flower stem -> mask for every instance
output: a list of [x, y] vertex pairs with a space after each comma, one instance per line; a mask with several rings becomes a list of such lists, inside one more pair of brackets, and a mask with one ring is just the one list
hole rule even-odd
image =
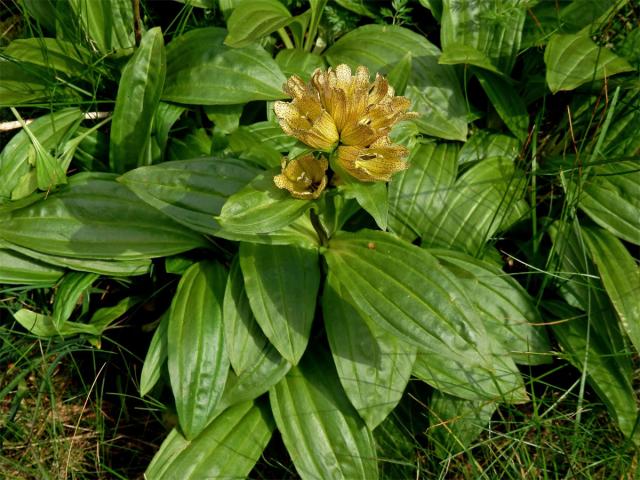
[[320, 241], [320, 245], [324, 247], [328, 246], [328, 236], [326, 231], [320, 220], [319, 216], [314, 209], [310, 209], [310, 219], [313, 226], [317, 234]]
[[287, 49], [294, 49], [295, 47], [283, 26], [282, 28], [278, 29], [277, 31], [281, 38], [284, 44]]

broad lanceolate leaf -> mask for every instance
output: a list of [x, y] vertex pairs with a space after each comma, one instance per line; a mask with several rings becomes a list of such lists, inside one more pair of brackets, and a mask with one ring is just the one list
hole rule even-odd
[[439, 458], [447, 458], [467, 449], [487, 426], [497, 405], [495, 402], [466, 400], [445, 394], [434, 389], [429, 406], [430, 427], [428, 431], [428, 436], [435, 446], [436, 454]]
[[267, 406], [250, 401], [229, 408], [220, 415], [199, 435], [190, 441], [185, 438], [176, 430], [172, 430], [161, 446], [145, 473], [145, 479], [150, 480], [180, 479], [188, 480], [246, 478], [259, 458], [271, 437], [274, 425]]
[[81, 297], [85, 292], [100, 275], [92, 273], [71, 272], [66, 274], [58, 286], [56, 293], [53, 311], [53, 321], [54, 325], [59, 332], [62, 328], [63, 324], [69, 319], [72, 313]]
[[110, 0], [110, 2], [95, 2], [83, 0], [69, 0], [68, 4], [75, 15], [75, 23], [83, 36], [89, 37], [98, 48], [101, 53], [106, 54], [133, 48], [135, 44], [134, 33], [134, 19], [132, 3], [128, 0]]
[[236, 256], [232, 263], [226, 287], [223, 308], [223, 321], [225, 332], [224, 337], [229, 358], [232, 368], [237, 375], [241, 375], [247, 370], [256, 365], [264, 350], [269, 345], [269, 341], [264, 335], [254, 316], [246, 293], [238, 256]]
[[57, 99], [73, 97], [75, 94], [66, 89], [56, 90], [54, 72], [49, 71], [42, 67], [34, 66], [22, 63], [17, 63], [9, 59], [0, 58], [0, 72], [2, 72], [0, 79], [0, 107], [16, 106], [40, 100], [43, 101], [51, 101], [52, 96]]
[[323, 293], [323, 316], [330, 346], [340, 381], [349, 399], [367, 425], [372, 430], [385, 419], [390, 412], [395, 408], [403, 394], [411, 373], [415, 359], [416, 348], [387, 333], [373, 323], [366, 321], [354, 307], [346, 289], [330, 272]]
[[[16, 199], [25, 197], [37, 189], [35, 157], [36, 153], [32, 140], [26, 131], [22, 130], [13, 137], [6, 145], [0, 154], [0, 203], [11, 198]], [[40, 117], [28, 125], [29, 131], [37, 140], [46, 152], [60, 147], [68, 135], [77, 127], [83, 116], [80, 110], [73, 108], [59, 110], [54, 113]]]
[[583, 32], [576, 34], [567, 35], [557, 34], [553, 35], [546, 46], [544, 58], [547, 67], [546, 74], [547, 84], [553, 93], [563, 90], [572, 90], [583, 84], [624, 72], [632, 71], [633, 67], [624, 59], [619, 57], [608, 49], [598, 46], [589, 36], [589, 32]]
[[407, 83], [404, 95], [412, 100], [412, 110], [420, 113], [420, 117], [414, 121], [422, 133], [453, 140], [465, 140], [467, 133], [467, 108], [453, 66], [438, 65], [439, 49], [422, 36], [404, 28], [396, 26], [366, 25], [349, 32], [327, 50], [326, 57], [331, 65], [346, 63], [354, 68], [361, 64], [367, 66], [371, 72], [387, 73], [409, 53], [411, 54], [412, 73]]
[[621, 241], [603, 229], [595, 228], [582, 228], [582, 235], [586, 242], [588, 249], [597, 268], [602, 282], [621, 323], [623, 329], [631, 340], [637, 351], [640, 351], [640, 271], [636, 262]]
[[272, 409], [277, 426], [298, 473], [302, 479], [378, 479], [378, 473], [375, 448], [373, 436], [349, 401], [343, 390], [329, 356], [323, 355], [308, 355], [298, 367], [294, 367], [285, 378], [270, 391], [270, 398]]
[[[552, 325], [552, 330], [562, 349], [571, 363], [581, 370], [586, 369], [588, 376], [589, 382], [607, 407], [612, 417], [617, 420], [620, 430], [628, 437], [632, 435], [636, 445], [640, 445], [640, 433], [636, 430], [638, 411], [636, 404], [637, 397], [633, 388], [633, 376], [629, 355], [611, 350], [608, 340], [593, 329], [592, 314], [581, 315], [581, 312], [569, 307], [565, 304], [547, 305], [560, 320]], [[613, 312], [609, 311], [607, 314], [613, 317]]]
[[308, 342], [315, 310], [316, 300], [320, 279], [318, 256], [316, 251], [293, 246], [277, 246], [242, 243], [240, 247], [240, 262], [247, 295], [254, 315], [263, 332], [284, 358], [293, 364], [297, 364], [305, 350]]
[[149, 142], [153, 119], [158, 106], [165, 78], [166, 64], [164, 42], [160, 27], [150, 29], [144, 34], [139, 47], [123, 69], [118, 90], [111, 127], [109, 157], [112, 170], [119, 173], [144, 164], [144, 154]]
[[276, 60], [281, 70], [286, 76], [297, 75], [306, 81], [310, 78], [312, 73], [318, 68], [325, 68], [325, 63], [323, 57], [317, 54], [305, 51], [301, 49], [283, 49], [277, 53]]
[[162, 98], [169, 101], [190, 104], [213, 105], [238, 104], [254, 100], [271, 100], [283, 98], [282, 86], [286, 79], [271, 56], [261, 47], [256, 45], [235, 49], [222, 45], [227, 31], [214, 27], [194, 29], [174, 39], [167, 47], [167, 75]]
[[116, 182], [113, 174], [79, 174], [70, 179], [69, 184], [58, 192], [25, 207], [0, 215], [0, 239], [12, 244], [47, 254], [65, 257], [106, 260], [120, 259], [125, 260], [137, 260], [174, 254], [205, 245], [203, 238], [187, 230], [158, 211], [142, 202], [124, 186]]
[[203, 261], [192, 265], [183, 275], [172, 303], [167, 330], [167, 345], [169, 374], [181, 428], [186, 438], [192, 439], [198, 436], [211, 420], [216, 407], [222, 395], [229, 367], [229, 362], [224, 342], [222, 320], [222, 305], [227, 273], [219, 263]]
[[162, 316], [156, 329], [149, 345], [140, 376], [140, 387], [139, 385], [140, 394], [143, 398], [154, 387], [161, 376], [161, 373], [167, 359], [168, 354], [167, 352], [168, 334], [169, 310]]
[[480, 130], [468, 139], [468, 141], [461, 147], [458, 157], [458, 163], [462, 164], [470, 162], [476, 162], [485, 159], [495, 157], [503, 157], [515, 160], [520, 150], [520, 142], [514, 138], [508, 135], [494, 133], [490, 133], [486, 130]]
[[431, 371], [428, 381], [441, 390], [469, 399], [489, 399], [503, 397], [513, 401], [521, 401], [526, 398], [519, 372], [503, 347], [485, 330], [481, 316], [456, 278], [426, 251], [386, 233], [363, 230], [358, 233], [339, 233], [332, 238], [325, 256], [333, 274], [347, 288], [355, 304], [362, 313], [387, 332], [413, 344], [427, 354]]
[[419, 146], [411, 157], [409, 168], [394, 177], [389, 185], [389, 203], [390, 227], [392, 231], [401, 237], [412, 242], [416, 237], [427, 229], [429, 219], [435, 218], [444, 207], [451, 188], [455, 181], [457, 170], [457, 156], [458, 148], [455, 144], [447, 143], [438, 145], [432, 143]]
[[443, 0], [443, 8], [441, 38], [443, 51], [447, 52], [450, 48], [456, 49], [460, 46], [469, 46], [474, 48], [488, 56], [492, 64], [502, 72], [508, 75], [513, 67], [520, 45], [523, 27], [526, 16], [526, 5], [518, 0], [508, 0], [497, 3], [480, 0]]
[[493, 73], [474, 68], [473, 70], [481, 85], [499, 116], [512, 133], [520, 140], [524, 142], [528, 135], [528, 128], [529, 118], [526, 106], [520, 94], [512, 85], [503, 78]]
[[[20, 62], [28, 62], [39, 66], [53, 69], [71, 76], [83, 76], [86, 74], [87, 66], [90, 60], [90, 54], [85, 48], [77, 44], [58, 39], [57, 38], [34, 38], [18, 39], [11, 42], [3, 51], [5, 55], [11, 57]], [[91, 79], [85, 77], [86, 81]]]
[[259, 175], [243, 189], [230, 196], [222, 208], [220, 215], [216, 218], [225, 232], [243, 234], [258, 234], [274, 232], [290, 224], [312, 206], [312, 202], [293, 198], [288, 191], [276, 187], [273, 181], [274, 172], [268, 172]]
[[284, 5], [277, 0], [244, 0], [238, 4], [231, 14], [227, 21], [227, 27], [229, 32], [225, 40], [225, 44], [234, 47], [244, 47], [285, 26], [292, 21], [292, 16]]
[[356, 181], [350, 181], [343, 186], [346, 198], [354, 198], [364, 210], [371, 215], [380, 229], [386, 230], [388, 221], [388, 195], [386, 183], [381, 182], [367, 183]]
[[213, 217], [219, 214], [226, 199], [250, 182], [259, 171], [244, 162], [229, 158], [199, 158], [199, 159], [164, 162], [157, 165], [139, 168], [128, 172], [118, 179], [146, 202], [183, 225], [205, 234], [213, 234], [221, 228]]
[[35, 261], [43, 262], [49, 264], [78, 271], [118, 277], [141, 275], [148, 273], [151, 264], [150, 259], [146, 258], [127, 260], [100, 260], [93, 258], [86, 259], [46, 254], [41, 252], [11, 244], [7, 245], [7, 247], [19, 254], [27, 257]]
[[487, 333], [499, 341], [517, 363], [533, 365], [549, 363], [552, 359], [549, 353], [550, 347], [542, 319], [534, 301], [519, 283], [497, 267], [460, 252], [450, 250], [428, 249], [449, 271], [454, 274], [478, 310], [482, 313]]
[[640, 172], [637, 161], [620, 161], [599, 165], [592, 168], [592, 175], [584, 183], [579, 202], [579, 207], [600, 226], [617, 236], [636, 245], [640, 245], [640, 195]]
[[485, 244], [488, 239], [499, 229], [505, 218], [509, 216], [514, 205], [524, 194], [524, 177], [515, 167], [511, 160], [500, 157], [495, 157], [481, 162], [473, 166], [459, 178], [447, 197], [445, 208], [441, 210], [437, 217], [426, 219], [424, 231], [420, 232], [425, 246], [452, 247], [475, 255]]
[[[566, 304], [554, 304], [550, 305], [552, 312], [564, 321], [556, 323], [553, 329], [556, 337], [568, 355], [570, 361], [580, 369], [586, 369], [591, 383], [607, 406], [613, 416], [617, 418], [620, 428], [626, 435], [630, 435], [635, 426], [636, 415], [635, 396], [632, 386], [633, 370], [629, 351], [613, 308], [599, 279], [595, 276], [596, 268], [590, 260], [583, 235], [577, 221], [572, 224], [558, 221], [553, 224], [549, 232], [560, 261], [558, 268], [565, 279], [559, 280], [560, 292], [569, 304], [580, 309], [569, 308]], [[636, 431], [636, 438], [639, 443], [640, 439]]]
[[52, 284], [63, 275], [63, 270], [57, 267], [7, 249], [0, 248], [0, 284], [36, 285], [43, 284]]

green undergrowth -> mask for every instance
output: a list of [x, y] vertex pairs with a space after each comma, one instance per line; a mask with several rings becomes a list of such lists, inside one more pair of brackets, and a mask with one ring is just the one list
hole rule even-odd
[[[418, 1], [224, 0], [0, 0], [0, 477], [11, 479], [202, 479], [206, 478], [307, 479], [638, 479], [640, 360], [640, 128], [640, 11], [633, 1], [553, 0], [422, 0]], [[377, 131], [391, 150], [378, 151], [372, 139], [346, 147], [342, 136], [314, 143], [308, 119], [280, 115], [273, 102], [290, 102], [281, 87], [293, 74], [308, 79], [338, 65], [367, 66], [371, 83], [379, 72], [411, 106], [398, 102], [384, 114], [404, 121]], [[306, 170], [278, 185], [273, 179], [302, 157], [314, 164], [315, 181], [305, 185]], [[339, 153], [356, 148], [365, 167], [383, 156], [385, 161], [360, 171]], [[361, 125], [389, 122], [368, 111]]]

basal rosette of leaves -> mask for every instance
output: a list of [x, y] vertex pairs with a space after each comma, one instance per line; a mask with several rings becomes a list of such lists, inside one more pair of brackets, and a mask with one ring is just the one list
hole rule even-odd
[[[30, 304], [12, 312], [16, 322], [36, 336], [56, 339], [82, 334], [96, 347], [118, 320], [136, 326], [141, 311], [152, 311], [157, 321], [139, 379], [140, 393], [178, 418], [145, 473], [147, 479], [249, 477], [277, 428], [297, 473], [303, 478], [376, 479], [379, 475], [377, 429], [404, 399], [409, 383], [421, 384], [434, 422], [427, 436], [435, 454], [446, 458], [469, 447], [500, 404], [528, 402], [533, 388], [519, 366], [547, 365], [558, 355], [582, 371], [630, 442], [638, 442], [632, 356], [640, 346], [640, 276], [628, 246], [640, 244], [637, 122], [640, 100], [633, 63], [582, 34], [591, 24], [570, 14], [562, 25], [540, 5], [534, 6], [537, 23], [527, 16], [527, 6], [514, 0], [495, 12], [484, 2], [421, 2], [416, 7], [440, 36], [438, 47], [417, 29], [374, 22], [339, 32], [326, 1], [310, 1], [300, 12], [276, 0], [223, 2], [214, 27], [193, 21], [187, 29], [169, 34], [134, 12], [129, 0], [111, 0], [108, 19], [98, 2], [61, 2], [37, 8], [32, 1], [24, 6], [50, 37], [17, 39], [3, 49], [0, 98], [22, 127], [0, 151], [0, 283], [38, 288], [52, 300], [48, 306]], [[90, 92], [100, 92], [110, 109], [89, 116]], [[364, 18], [388, 18], [351, 2], [340, 2]], [[52, 98], [66, 106], [49, 112], [37, 109]], [[552, 92], [570, 92], [581, 89], [574, 102]], [[207, 0], [197, 0], [188, 9], [209, 9]], [[531, 113], [556, 101], [560, 108]], [[111, 284], [147, 287], [119, 288], [110, 295]], [[591, 12], [605, 18], [618, 10]]]

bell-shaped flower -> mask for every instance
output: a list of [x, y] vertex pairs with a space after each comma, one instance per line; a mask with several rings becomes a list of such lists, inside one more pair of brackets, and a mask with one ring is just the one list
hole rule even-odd
[[389, 181], [392, 175], [407, 168], [409, 164], [404, 160], [410, 152], [403, 146], [391, 143], [388, 137], [382, 137], [374, 141], [369, 147], [353, 146], [340, 146], [337, 151], [337, 157], [338, 167], [350, 175], [361, 181], [373, 182], [374, 181]]
[[369, 70], [363, 66], [358, 67], [353, 76], [349, 66], [342, 64], [333, 69], [329, 68], [326, 72], [318, 69], [312, 75], [311, 84], [318, 93], [321, 105], [332, 117], [340, 137], [340, 143], [345, 145], [360, 146], [369, 146], [377, 139], [388, 135], [394, 125], [404, 119], [416, 117], [415, 112], [408, 112], [411, 103], [407, 98], [394, 95], [394, 90], [385, 78], [378, 73], [374, 82], [370, 83]]
[[298, 77], [294, 75], [288, 80], [283, 89], [293, 100], [289, 102], [277, 101], [274, 106], [274, 111], [284, 132], [297, 138], [304, 143], [318, 150], [329, 151], [333, 150], [338, 141], [339, 137], [335, 124], [331, 116], [322, 105], [317, 91], [311, 86], [306, 84]]
[[328, 161], [322, 156], [317, 159], [310, 153], [289, 161], [283, 158], [282, 165], [282, 173], [274, 177], [274, 183], [279, 188], [288, 190], [294, 198], [310, 200], [318, 198], [327, 185], [327, 180], [326, 172], [328, 168]]

